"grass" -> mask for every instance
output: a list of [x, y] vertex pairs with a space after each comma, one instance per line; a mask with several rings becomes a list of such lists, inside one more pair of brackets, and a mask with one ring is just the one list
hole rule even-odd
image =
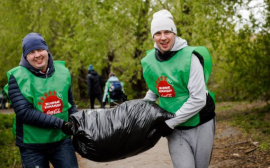
[[253, 141], [255, 141], [259, 142], [261, 151], [262, 150], [269, 151], [270, 149], [270, 121], [269, 123], [270, 117], [270, 105], [265, 103], [266, 102], [255, 101], [257, 102], [234, 102], [218, 103], [217, 106], [217, 118], [221, 121], [227, 121], [230, 125], [235, 126], [242, 129], [243, 131], [251, 137]]
[[21, 167], [21, 162], [20, 157], [19, 148], [15, 146], [15, 138], [12, 132], [12, 126], [14, 115], [15, 114], [1, 114], [0, 117], [0, 157], [0, 167], [6, 168], [10, 168]]
[[[87, 100], [82, 100], [80, 101], [76, 104], [77, 108], [89, 108], [89, 101]], [[99, 102], [97, 100], [94, 102]]]

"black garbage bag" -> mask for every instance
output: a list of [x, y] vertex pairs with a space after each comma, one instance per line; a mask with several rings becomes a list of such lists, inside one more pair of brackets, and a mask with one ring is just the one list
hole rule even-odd
[[127, 101], [114, 108], [108, 109], [96, 109], [91, 110], [89, 109], [80, 111], [70, 116], [70, 119], [72, 123], [73, 139], [73, 144], [76, 151], [83, 157], [96, 162], [105, 162], [118, 160], [133, 156], [143, 152], [153, 147], [158, 142], [161, 137], [160, 132], [155, 129], [157, 125], [165, 120], [172, 118], [173, 114], [167, 112], [154, 103], [149, 102], [142, 100], [130, 100], [132, 101]]

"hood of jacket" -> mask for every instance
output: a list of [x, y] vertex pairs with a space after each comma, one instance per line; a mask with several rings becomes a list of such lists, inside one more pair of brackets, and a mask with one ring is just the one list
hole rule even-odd
[[108, 78], [110, 79], [106, 80], [110, 82], [116, 81], [120, 81], [119, 80], [116, 76], [112, 76]]
[[99, 74], [94, 70], [89, 70], [88, 73], [94, 76], [97, 76]]
[[181, 49], [187, 46], [188, 46], [187, 41], [177, 36], [176, 35], [174, 44], [171, 50], [164, 53], [161, 53], [161, 52], [157, 44], [156, 43], [154, 44], [155, 50], [155, 55], [157, 60], [160, 61], [164, 61], [168, 60], [176, 54], [176, 52], [177, 52]]

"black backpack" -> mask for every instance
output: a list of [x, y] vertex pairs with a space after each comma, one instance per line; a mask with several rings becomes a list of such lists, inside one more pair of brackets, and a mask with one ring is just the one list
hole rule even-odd
[[115, 99], [121, 99], [122, 91], [122, 86], [120, 82], [121, 81], [112, 81], [114, 82], [110, 82], [109, 92], [110, 94], [110, 98]]

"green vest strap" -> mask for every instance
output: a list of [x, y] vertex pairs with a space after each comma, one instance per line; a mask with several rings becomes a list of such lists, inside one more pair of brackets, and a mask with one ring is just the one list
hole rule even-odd
[[212, 61], [211, 56], [207, 48], [205, 47], [199, 46], [198, 48], [197, 46], [193, 52], [196, 56], [197, 53], [203, 57], [203, 61], [204, 65], [203, 64], [204, 70], [205, 82], [207, 83], [209, 79], [211, 73], [212, 67]]

